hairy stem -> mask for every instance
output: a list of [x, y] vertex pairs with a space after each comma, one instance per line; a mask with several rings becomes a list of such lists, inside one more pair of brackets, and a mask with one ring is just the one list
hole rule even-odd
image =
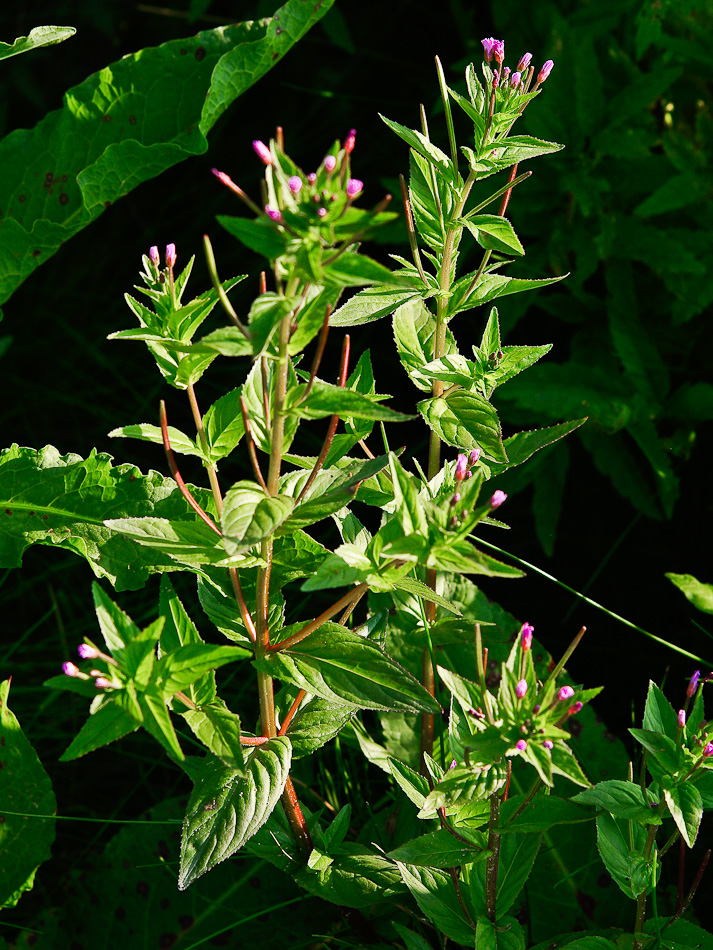
[[486, 912], [488, 919], [494, 923], [496, 919], [497, 880], [498, 874], [500, 840], [501, 836], [497, 829], [499, 813], [499, 796], [496, 791], [490, 798], [490, 811], [489, 832], [487, 848], [491, 853], [486, 860]]

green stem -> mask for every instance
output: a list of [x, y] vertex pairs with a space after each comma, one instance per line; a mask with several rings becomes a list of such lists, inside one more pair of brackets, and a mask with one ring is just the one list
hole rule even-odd
[[490, 811], [489, 832], [487, 848], [491, 853], [486, 860], [486, 913], [489, 920], [495, 924], [496, 916], [497, 881], [498, 873], [500, 840], [501, 836], [497, 829], [499, 813], [499, 796], [496, 791], [490, 798]]
[[[641, 950], [643, 943], [643, 930], [645, 921], [646, 909], [646, 901], [647, 895], [645, 890], [637, 899], [636, 917], [632, 950]], [[654, 846], [658, 826], [653, 824], [649, 826], [645, 844], [642, 856], [647, 865], [651, 857], [651, 853]], [[660, 816], [666, 808], [665, 800], [662, 799], [656, 813]], [[653, 885], [655, 889], [655, 880]]]

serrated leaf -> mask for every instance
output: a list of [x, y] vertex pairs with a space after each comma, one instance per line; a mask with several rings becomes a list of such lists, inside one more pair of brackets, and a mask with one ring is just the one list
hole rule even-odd
[[629, 732], [653, 757], [658, 764], [666, 771], [673, 773], [677, 770], [679, 759], [679, 749], [676, 743], [666, 735], [660, 732], [643, 729], [630, 728]]
[[689, 601], [698, 609], [709, 614], [713, 614], [713, 585], [700, 582], [696, 578], [691, 575], [684, 574], [666, 573], [666, 577], [681, 590]]
[[306, 384], [295, 388], [288, 394], [287, 412], [296, 418], [313, 419], [323, 418], [335, 414], [347, 417], [377, 421], [394, 422], [405, 421], [414, 417], [393, 410], [380, 404], [384, 396], [371, 396], [327, 383], [317, 379], [308, 395], [304, 398]]
[[380, 117], [385, 124], [413, 149], [420, 154], [432, 165], [448, 178], [453, 178], [452, 163], [448, 156], [436, 146], [421, 132], [410, 129], [384, 117], [380, 113]]
[[[615, 818], [604, 813], [597, 816], [597, 847], [607, 870], [620, 888], [629, 898], [635, 899], [641, 894], [650, 890], [653, 876], [650, 867], [644, 862], [642, 854], [647, 833], [645, 827], [637, 823]], [[630, 847], [630, 833], [632, 843], [634, 847]], [[660, 869], [658, 861], [656, 866]]]
[[288, 518], [294, 507], [294, 499], [284, 495], [268, 496], [257, 484], [247, 481], [240, 481], [226, 493], [221, 518], [221, 526], [223, 531], [225, 548], [230, 555], [241, 554], [274, 533], [281, 524]]
[[503, 465], [497, 463], [489, 465], [491, 472], [491, 477], [523, 463], [539, 450], [561, 439], [585, 423], [587, 419], [578, 419], [539, 429], [521, 432], [506, 439], [503, 444], [508, 457], [508, 462]]
[[76, 31], [75, 27], [53, 26], [41, 26], [32, 28], [28, 36], [21, 36], [15, 39], [13, 43], [0, 42], [0, 60], [27, 52], [33, 49], [45, 46], [58, 44], [75, 35]]
[[502, 463], [508, 463], [508, 457], [502, 441], [500, 425], [496, 410], [486, 399], [472, 392], [456, 391], [446, 398], [438, 397], [419, 402], [417, 408], [428, 425], [444, 442], [467, 452], [479, 447], [484, 457]]
[[240, 403], [241, 387], [237, 387], [218, 399], [206, 411], [203, 418], [203, 424], [209, 448], [209, 457], [212, 462], [216, 462], [228, 456], [238, 444], [244, 433], [244, 426]]
[[488, 856], [489, 852], [485, 850], [487, 838], [484, 834], [474, 834], [472, 844], [458, 841], [450, 832], [444, 829], [439, 829], [413, 839], [390, 852], [388, 858], [411, 866], [445, 869], [472, 863], [483, 860]]
[[4, 171], [0, 189], [0, 206], [3, 210], [0, 233], [0, 303], [8, 298], [21, 282], [66, 241], [129, 191], [181, 160], [207, 151], [207, 133], [233, 100], [263, 76], [332, 5], [332, 0], [306, 5], [300, 0], [289, 0], [268, 20], [218, 27], [130, 54], [66, 92], [63, 107], [48, 114], [31, 130], [17, 129], [0, 142], [0, 164]]
[[[317, 631], [287, 650], [269, 652], [262, 658], [255, 660], [253, 665], [259, 670], [292, 683], [331, 702], [363, 708], [386, 710], [405, 710], [413, 712], [440, 712], [440, 706], [418, 681], [373, 643], [335, 623], [327, 622]], [[303, 626], [298, 624], [282, 631], [285, 638]]]
[[420, 868], [399, 863], [398, 867], [402, 878], [424, 914], [446, 935], [458, 943], [470, 946], [474, 944], [474, 930], [459, 902], [450, 876], [443, 871]]
[[[119, 437], [132, 438], [163, 445], [163, 437], [161, 427], [146, 423], [138, 423], [116, 428], [108, 433], [108, 437], [113, 438]], [[191, 455], [203, 459], [203, 453], [193, 439], [174, 427], [168, 425], [168, 434], [171, 447], [173, 451], [179, 454]]]
[[669, 789], [664, 789], [663, 793], [670, 813], [682, 837], [690, 849], [693, 847], [698, 833], [703, 812], [703, 807], [701, 794], [697, 787], [689, 780]]
[[332, 314], [330, 318], [330, 325], [338, 327], [355, 326], [373, 322], [393, 313], [403, 303], [418, 296], [418, 291], [394, 290], [377, 286], [361, 292], [352, 297]]
[[[200, 567], [206, 564], [227, 563], [230, 559], [221, 538], [201, 520], [190, 521], [170, 521], [165, 518], [139, 518], [107, 519], [104, 525], [112, 531], [122, 535], [138, 544], [162, 553], [175, 562], [192, 567]], [[232, 559], [233, 564], [249, 563], [248, 559], [235, 555]]]
[[228, 709], [223, 700], [217, 698], [212, 701], [201, 705], [199, 709], [189, 709], [181, 714], [195, 735], [206, 747], [214, 755], [227, 767], [240, 774], [244, 774], [244, 758], [240, 741], [240, 718]]
[[248, 656], [250, 652], [242, 647], [199, 643], [191, 643], [178, 647], [164, 654], [156, 664], [152, 678], [152, 685], [166, 698], [186, 689], [207, 672]]
[[357, 710], [352, 706], [338, 705], [316, 696], [301, 705], [288, 727], [287, 734], [292, 743], [293, 758], [298, 758], [312, 753], [336, 736], [352, 720]]
[[508, 254], [513, 253], [524, 256], [525, 251], [508, 219], [497, 215], [480, 214], [462, 218], [462, 223], [473, 236], [481, 247]]
[[643, 726], [646, 730], [663, 733], [672, 740], [676, 742], [678, 730], [677, 712], [666, 698], [661, 690], [652, 680], [649, 684], [643, 720]]
[[531, 833], [545, 832], [557, 825], [593, 821], [593, 815], [585, 809], [577, 806], [574, 801], [551, 795], [537, 795], [519, 814], [515, 815], [524, 801], [522, 795], [511, 798], [501, 806], [499, 816], [500, 830], [504, 833], [516, 832]]
[[633, 820], [647, 824], [660, 824], [661, 819], [653, 810], [649, 802], [645, 798], [641, 788], [633, 783], [620, 780], [610, 780], [599, 783], [591, 788], [579, 793], [573, 797], [573, 801], [596, 806], [606, 811], [613, 816]]
[[200, 769], [186, 812], [183, 829], [178, 886], [183, 891], [195, 880], [240, 849], [266, 822], [280, 798], [288, 776], [291, 760], [291, 743], [286, 737], [277, 737], [257, 747], [246, 759], [246, 776], [241, 776], [210, 755]]
[[[397, 350], [402, 363], [413, 383], [423, 391], [431, 391], [432, 385], [431, 379], [420, 371], [422, 367], [432, 362], [434, 358], [434, 342], [436, 330], [436, 320], [420, 298], [405, 302], [394, 311], [393, 328]], [[444, 356], [450, 356], [457, 353], [456, 345], [451, 332], [446, 330], [446, 344]]]
[[60, 757], [60, 761], [70, 761], [126, 736], [137, 729], [141, 722], [114, 702], [108, 701], [91, 715], [64, 753]]
[[[502, 836], [501, 840], [497, 875], [496, 904], [498, 917], [506, 913], [515, 902], [524, 887], [531, 872], [540, 847], [540, 836], [535, 834], [515, 834]], [[485, 901], [485, 883], [487, 870], [485, 864], [479, 863], [467, 866], [464, 872], [462, 885], [467, 891], [477, 916], [486, 914]]]
[[0, 908], [12, 907], [37, 867], [50, 857], [50, 849], [55, 836], [55, 820], [49, 817], [56, 812], [56, 800], [50, 779], [10, 707], [8, 700], [10, 684], [9, 678], [0, 684], [0, 733], [2, 737], [2, 767], [0, 771], [0, 813], [2, 817], [0, 824]]

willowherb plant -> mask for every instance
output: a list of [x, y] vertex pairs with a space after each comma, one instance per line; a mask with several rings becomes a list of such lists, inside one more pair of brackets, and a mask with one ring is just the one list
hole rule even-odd
[[[193, 259], [179, 272], [175, 245], [143, 256], [141, 299], [126, 295], [140, 327], [112, 333], [112, 339], [144, 341], [168, 385], [187, 394], [196, 436], [170, 426], [163, 401], [158, 424], [128, 424], [110, 433], [163, 444], [173, 480], [161, 484], [120, 468], [95, 475], [101, 488], [108, 481], [120, 503], [102, 510], [101, 530], [78, 546], [101, 576], [115, 577], [116, 544], [136, 554], [138, 581], [162, 573], [158, 619], [142, 630], [95, 584], [94, 597], [104, 647], [86, 641], [51, 684], [91, 697], [90, 717], [62, 758], [73, 759], [144, 726], [194, 783], [183, 827], [178, 883], [181, 890], [244, 847], [288, 872], [303, 888], [342, 905], [364, 908], [410, 895], [441, 934], [465, 946], [523, 948], [527, 933], [514, 914], [546, 833], [557, 824], [596, 819], [599, 853], [615, 881], [637, 904], [633, 944], [644, 943], [646, 899], [657, 879], [656, 829], [668, 815], [689, 847], [694, 843], [703, 808], [713, 804], [711, 732], [703, 720], [702, 683], [695, 675], [679, 715], [651, 685], [642, 729], [631, 732], [644, 748], [651, 783], [611, 780], [593, 786], [570, 748], [569, 723], [599, 691], [557, 681], [583, 630], [557, 664], [545, 669], [533, 660], [533, 626], [489, 632], [470, 575], [516, 577], [521, 572], [484, 552], [483, 529], [502, 526], [495, 515], [507, 497], [485, 484], [583, 423], [579, 420], [504, 438], [492, 399], [498, 388], [546, 354], [550, 346], [505, 346], [494, 307], [470, 359], [460, 353], [451, 325], [455, 317], [497, 298], [552, 283], [507, 276], [499, 272], [524, 250], [505, 214], [513, 189], [528, 177], [517, 166], [561, 146], [510, 132], [553, 68], [550, 59], [536, 73], [526, 52], [513, 71], [504, 65], [504, 42], [487, 38], [481, 83], [472, 64], [465, 72], [467, 97], [448, 87], [437, 63], [448, 136], [447, 153], [432, 142], [424, 109], [419, 130], [384, 120], [410, 147], [410, 180], [401, 187], [412, 259], [397, 258], [395, 271], [358, 252], [363, 236], [394, 217], [387, 197], [371, 211], [356, 207], [365, 185], [351, 174], [356, 132], [333, 144], [315, 170], [305, 174], [286, 153], [281, 129], [270, 143], [252, 143], [266, 174], [258, 202], [222, 171], [213, 172], [255, 215], [218, 219], [232, 235], [268, 260], [273, 290], [264, 276], [247, 316], [239, 316], [227, 295], [241, 277], [220, 282], [209, 239], [204, 240], [213, 289], [184, 303]], [[388, 852], [351, 834], [348, 804], [329, 824], [299, 801], [291, 776], [294, 761], [316, 752], [341, 732], [382, 765], [415, 806], [425, 831]], [[377, 393], [368, 350], [349, 373], [350, 341], [345, 335], [336, 384], [319, 377], [329, 329], [373, 321], [391, 315], [398, 357], [422, 398], [415, 407], [431, 432], [426, 469], [387, 448], [379, 456], [368, 443], [375, 425], [406, 420]], [[251, 663], [259, 709], [240, 718], [219, 695], [214, 671], [231, 663]], [[243, 383], [201, 411], [195, 386], [218, 355], [250, 362]], [[200, 609], [230, 644], [206, 644], [167, 576], [172, 569], [195, 573]], [[304, 593], [347, 588], [317, 615], [287, 623], [299, 611], [298, 581]], [[218, 472], [243, 441], [254, 477], [225, 486]], [[328, 427], [317, 456], [299, 454], [299, 427], [325, 419]], [[194, 455], [205, 468], [209, 489], [188, 486], [181, 476], [176, 455]], [[382, 716], [386, 748], [373, 740], [357, 716], [364, 709]], [[455, 102], [473, 126], [469, 144], [458, 147], [450, 102]], [[177, 716], [189, 727], [205, 755], [186, 756], [174, 724]], [[199, 329], [219, 302], [231, 322], [196, 339]], [[329, 547], [305, 530], [330, 518], [340, 537]], [[480, 181], [509, 170], [508, 181], [490, 194], [474, 195]], [[482, 250], [475, 269], [459, 268], [471, 239]], [[393, 724], [421, 715], [420, 737], [408, 725], [394, 743]], [[573, 799], [560, 794], [558, 776], [586, 788]], [[435, 727], [445, 692], [451, 698], [443, 735]], [[408, 947], [422, 946], [422, 937], [398, 924]], [[621, 932], [599, 933], [597, 946], [610, 949]], [[377, 509], [367, 529], [356, 504]], [[674, 934], [678, 915], [655, 925]], [[338, 308], [341, 293], [352, 286], [359, 291]], [[454, 448], [455, 460], [442, 461], [443, 443]], [[315, 348], [308, 369], [300, 361], [310, 344]]]

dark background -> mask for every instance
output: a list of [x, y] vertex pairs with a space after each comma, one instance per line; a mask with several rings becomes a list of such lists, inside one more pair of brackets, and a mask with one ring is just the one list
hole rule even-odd
[[[377, 202], [408, 169], [407, 148], [380, 123], [377, 113], [416, 126], [419, 102], [438, 113], [434, 55], [438, 53], [452, 82], [470, 59], [480, 60], [480, 37], [498, 34], [489, 3], [392, 1], [375, 5], [338, 0], [337, 9], [231, 108], [211, 132], [209, 153], [182, 163], [124, 197], [38, 269], [5, 305], [1, 333], [13, 335], [12, 345], [2, 358], [1, 441], [86, 454], [92, 447], [147, 468], [166, 469], [160, 447], [106, 438], [109, 429], [131, 422], [157, 422], [157, 404], [167, 394], [148, 354], [136, 346], [105, 341], [108, 333], [134, 324], [122, 297], [134, 284], [142, 255], [153, 244], [176, 243], [180, 261], [198, 255], [191, 287], [196, 295], [209, 284], [200, 246], [203, 232], [211, 235], [222, 277], [248, 272], [250, 289], [234, 295], [239, 312], [256, 290], [259, 264], [215, 224], [216, 213], [243, 213], [239, 204], [209, 173], [215, 165], [256, 196], [261, 169], [250, 148], [252, 138], [268, 139], [278, 124], [284, 127], [287, 151], [306, 170], [317, 165], [333, 140], [357, 128], [353, 170], [366, 183], [364, 204]], [[713, 434], [701, 426], [690, 460], [678, 463], [682, 491], [672, 519], [653, 520], [639, 513], [596, 471], [583, 447], [573, 439], [572, 459], [553, 556], [548, 558], [536, 538], [531, 511], [531, 488], [510, 496], [500, 515], [513, 529], [492, 540], [643, 628], [713, 662], [706, 621], [663, 576], [667, 570], [713, 581], [708, 547], [711, 530], [710, 468]], [[49, 110], [60, 107], [63, 91], [126, 53], [227, 22], [269, 14], [279, 4], [218, 1], [195, 23], [145, 5], [122, 2], [6, 3], [0, 13], [0, 38], [7, 41], [45, 22], [77, 27], [77, 36], [59, 45], [0, 63], [0, 132], [33, 125]], [[483, 581], [483, 589], [520, 619], [532, 622], [541, 641], [555, 656], [584, 623], [589, 632], [568, 668], [576, 680], [607, 687], [596, 706], [611, 730], [626, 741], [626, 729], [640, 720], [648, 680], [665, 681], [674, 705], [682, 704], [687, 678], [697, 666], [531, 572], [521, 581]], [[5, 617], [6, 673], [15, 672], [15, 690], [37, 691], [37, 663], [46, 677], [66, 657], [90, 626], [90, 568], [68, 554], [39, 547], [27, 552], [23, 569], [1, 575], [0, 599]], [[417, 394], [396, 361], [388, 320], [352, 331], [352, 353], [371, 347], [378, 389], [393, 394], [393, 407], [409, 412]], [[529, 308], [506, 337], [509, 344], [553, 342], [552, 361], [568, 355], [570, 326], [537, 305], [531, 294]], [[197, 390], [203, 407], [236, 383], [233, 366], [226, 361]], [[462, 317], [454, 329], [464, 351], [479, 340], [486, 314], [476, 310]], [[139, 621], [153, 615], [157, 583], [147, 593], [121, 595], [121, 603]], [[427, 450], [422, 425], [405, 425], [398, 440], [424, 463]], [[167, 395], [170, 423], [189, 428], [188, 408], [173, 391]], [[334, 330], [323, 366], [326, 379], [334, 375], [343, 331]], [[391, 248], [383, 239], [367, 251], [385, 262], [390, 249], [406, 255], [403, 244]], [[526, 183], [512, 198], [511, 217], [518, 231], [518, 205], [527, 201]], [[499, 0], [499, 15], [515, 19], [521, 3]], [[226, 483], [243, 475], [236, 462], [220, 471]], [[529, 47], [537, 64], [554, 55], [554, 49]], [[589, 290], [605, 299], [606, 287], [594, 275]], [[39, 714], [32, 737], [43, 745]], [[188, 480], [201, 475], [186, 462], [184, 474]], [[561, 14], [583, 5], [561, 1]], [[433, 136], [445, 135], [436, 118], [431, 126]], [[498, 308], [505, 322], [512, 297]], [[519, 41], [527, 21], [514, 24]], [[545, 96], [534, 105], [546, 109]]]

